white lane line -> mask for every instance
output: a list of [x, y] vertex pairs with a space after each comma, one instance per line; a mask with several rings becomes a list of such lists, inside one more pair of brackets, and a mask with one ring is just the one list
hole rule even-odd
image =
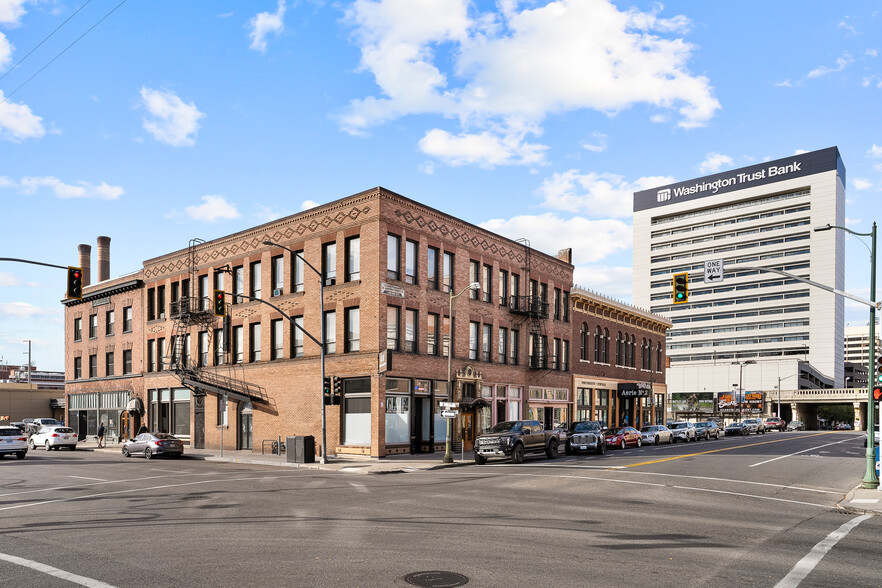
[[852, 439], [846, 439], [846, 440], [830, 443], [815, 447], [807, 449], [794, 453], [774, 458], [748, 466], [749, 467], [754, 467], [797, 455], [808, 452], [813, 451], [825, 447], [846, 442]]
[[77, 575], [45, 564], [11, 555], [0, 553], [0, 560], [2, 560], [53, 576], [70, 582], [91, 588], [116, 588], [112, 585], [98, 580]]
[[107, 482], [107, 480], [105, 479], [94, 478], [88, 477], [77, 476], [69, 475], [68, 477], [80, 479], [96, 481], [103, 482]]
[[801, 582], [817, 565], [826, 554], [843, 538], [854, 528], [863, 521], [869, 519], [873, 515], [861, 515], [840, 526], [837, 530], [830, 533], [825, 539], [820, 542], [803, 558], [799, 561], [787, 575], [777, 584], [775, 588], [795, 588], [799, 586]]
[[879, 502], [879, 499], [852, 499], [849, 503], [856, 504], [874, 504]]
[[369, 493], [369, 491], [364, 484], [352, 482], [348, 483], [353, 487], [359, 492], [364, 493]]

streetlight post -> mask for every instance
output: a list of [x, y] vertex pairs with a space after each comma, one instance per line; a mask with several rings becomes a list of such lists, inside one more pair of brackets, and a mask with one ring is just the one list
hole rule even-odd
[[28, 360], [27, 381], [28, 385], [32, 384], [31, 383], [31, 350], [32, 340], [28, 339], [21, 342], [28, 342]]
[[[453, 349], [453, 338], [452, 336], [454, 327], [452, 310], [453, 300], [469, 290], [480, 290], [480, 283], [476, 282], [472, 282], [465, 288], [458, 293], [454, 295], [452, 290], [449, 290], [449, 308], [450, 326], [448, 334], [448, 359], [447, 382], [448, 397], [449, 401], [453, 401], [453, 395], [451, 377], [451, 372]], [[447, 430], [445, 450], [445, 454], [442, 463], [453, 463], [453, 459], [451, 449], [451, 419], [447, 418]]]
[[326, 417], [325, 394], [324, 396], [326, 342], [323, 285], [324, 287], [324, 278], [321, 272], [306, 260], [301, 254], [273, 241], [268, 240], [263, 241], [263, 245], [277, 246], [289, 252], [300, 260], [316, 273], [319, 279], [320, 293], [320, 339], [321, 391], [321, 450], [320, 463], [328, 463], [327, 455], [326, 436]]
[[[739, 382], [738, 386], [739, 390], [739, 396], [744, 396], [743, 395], [743, 365], [755, 364], [757, 362], [754, 360], [738, 361], [737, 360], [732, 362], [733, 365], [739, 365]], [[739, 412], [739, 421], [743, 420], [742, 419], [742, 407], [741, 398], [739, 397], [737, 400]]]
[[[875, 467], [875, 451], [874, 400], [873, 395], [875, 367], [874, 365], [876, 352], [875, 345], [875, 317], [876, 305], [871, 303], [869, 319], [869, 356], [868, 379], [867, 425], [868, 437], [866, 447], [866, 470], [861, 486], [866, 489], [874, 489], [879, 488], [879, 481]], [[875, 303], [876, 299], [876, 235], [877, 225], [874, 221], [870, 233], [860, 233], [842, 226], [837, 226], [828, 224], [814, 228], [815, 232], [833, 229], [839, 229], [858, 236], [870, 236], [871, 243], [868, 248], [870, 252], [870, 302]]]

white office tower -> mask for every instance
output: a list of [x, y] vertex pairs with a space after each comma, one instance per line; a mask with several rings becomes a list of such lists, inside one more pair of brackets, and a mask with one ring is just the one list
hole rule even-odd
[[[845, 336], [844, 361], [855, 363], [867, 366], [869, 362], [869, 326], [866, 324], [862, 326], [849, 326], [845, 327]], [[875, 349], [878, 355], [882, 347], [882, 341], [880, 341], [880, 329], [877, 323], [875, 330]]]
[[[775, 268], [843, 291], [844, 287], [844, 232], [840, 230], [812, 231], [820, 225], [845, 225], [845, 170], [836, 146], [640, 192], [634, 193], [634, 304], [671, 319], [673, 326], [667, 338], [668, 388], [671, 393], [731, 393], [735, 388], [772, 393], [779, 384], [784, 389], [843, 386], [844, 301], [840, 296], [780, 275], [750, 268]], [[687, 303], [673, 304], [673, 275], [688, 271], [689, 293]], [[723, 261], [723, 281], [705, 282], [705, 263]]]

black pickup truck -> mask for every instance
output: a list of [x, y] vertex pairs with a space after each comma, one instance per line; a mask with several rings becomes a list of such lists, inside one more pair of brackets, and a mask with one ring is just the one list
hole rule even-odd
[[505, 421], [497, 424], [488, 432], [477, 437], [475, 441], [475, 462], [480, 465], [486, 463], [488, 457], [509, 457], [513, 463], [522, 463], [526, 453], [545, 453], [550, 460], [558, 457], [559, 437], [555, 431], [545, 430], [544, 426], [538, 421]]

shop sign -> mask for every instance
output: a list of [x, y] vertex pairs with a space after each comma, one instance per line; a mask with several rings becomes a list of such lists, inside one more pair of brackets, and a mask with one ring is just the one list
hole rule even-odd
[[616, 385], [620, 397], [646, 397], [650, 395], [651, 391], [651, 383], [645, 382], [621, 382]]
[[396, 285], [394, 285], [383, 282], [381, 285], [381, 294], [400, 298], [404, 298], [405, 296], [403, 287]]
[[382, 374], [391, 369], [391, 350], [383, 350], [378, 355], [378, 374]]

